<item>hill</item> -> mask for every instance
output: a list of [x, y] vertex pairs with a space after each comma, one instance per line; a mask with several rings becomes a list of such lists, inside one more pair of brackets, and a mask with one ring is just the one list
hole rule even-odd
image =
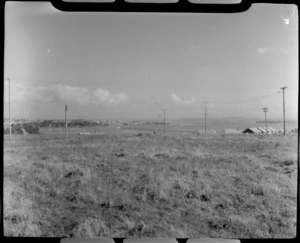
[[[252, 118], [236, 117], [224, 117], [220, 118], [208, 117], [207, 120], [207, 122], [212, 123], [256, 123], [254, 122], [259, 119], [256, 118]], [[203, 117], [199, 118], [182, 118], [173, 120], [172, 123], [177, 124], [196, 124], [203, 123], [205, 122], [205, 118]]]

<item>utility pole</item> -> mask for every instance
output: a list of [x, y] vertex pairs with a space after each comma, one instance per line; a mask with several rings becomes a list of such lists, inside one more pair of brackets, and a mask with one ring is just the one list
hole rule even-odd
[[68, 137], [67, 130], [67, 105], [65, 105], [65, 137], [67, 138]]
[[267, 122], [266, 113], [268, 110], [268, 108], [266, 107], [264, 107], [263, 110], [265, 114], [265, 118], [266, 130], [268, 133], [268, 129]]
[[205, 102], [205, 115], [204, 113], [205, 117], [205, 135], [206, 133], [206, 125], [207, 111], [207, 103], [209, 102]]
[[9, 140], [11, 140], [11, 115], [10, 108], [11, 110], [10, 105], [10, 78], [8, 78], [9, 90], [9, 95], [8, 93], [9, 98], [8, 96], [9, 100]]
[[165, 109], [166, 111], [165, 107], [163, 110], [164, 114], [164, 134], [165, 132]]
[[283, 126], [284, 132], [283, 130], [284, 136], [286, 131], [285, 126], [285, 89], [288, 87], [285, 86], [280, 88], [281, 90], [282, 88], [283, 98]]

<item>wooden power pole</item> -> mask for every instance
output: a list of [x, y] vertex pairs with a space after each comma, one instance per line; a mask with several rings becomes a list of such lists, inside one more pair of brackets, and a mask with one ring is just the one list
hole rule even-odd
[[165, 109], [166, 111], [165, 107], [163, 110], [164, 114], [164, 134], [165, 132]]
[[65, 137], [67, 138], [68, 137], [67, 130], [67, 105], [65, 105]]
[[207, 103], [209, 102], [205, 102], [205, 115], [204, 113], [205, 117], [205, 135], [206, 133], [206, 127], [207, 113]]
[[268, 110], [268, 108], [266, 107], [264, 107], [263, 110], [265, 114], [265, 118], [266, 130], [268, 133], [268, 129], [267, 122], [266, 113]]
[[8, 94], [9, 98], [8, 96], [9, 100], [9, 140], [11, 140], [11, 114], [10, 109], [11, 111], [10, 104], [10, 78], [8, 78], [9, 90]]
[[285, 89], [288, 87], [285, 86], [280, 88], [281, 90], [282, 88], [283, 98], [283, 130], [284, 136], [286, 132], [285, 123]]

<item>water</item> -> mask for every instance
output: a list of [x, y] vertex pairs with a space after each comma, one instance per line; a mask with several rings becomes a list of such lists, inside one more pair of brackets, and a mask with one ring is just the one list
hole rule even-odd
[[[137, 125], [117, 126], [108, 126], [100, 127], [102, 126], [78, 127], [72, 127], [68, 128], [68, 134], [80, 134], [84, 135], [95, 134], [119, 134], [126, 133], [149, 132], [151, 133], [155, 131], [159, 133], [164, 133], [164, 125], [146, 124], [135, 124]], [[264, 124], [260, 123], [258, 124], [254, 122], [250, 122], [248, 123], [242, 123], [238, 124], [234, 123], [223, 123], [207, 124], [206, 128], [207, 132], [211, 132], [224, 133], [224, 129], [238, 129], [239, 133], [250, 127], [264, 127]], [[172, 133], [183, 132], [194, 133], [200, 129], [203, 133], [206, 125], [202, 124], [166, 124], [165, 128], [167, 133]], [[45, 134], [64, 134], [65, 130], [64, 128], [56, 128], [52, 129], [46, 128], [40, 131]], [[275, 123], [271, 124], [268, 124], [268, 126], [280, 131], [284, 130], [283, 129], [283, 123]], [[286, 126], [287, 132], [298, 127], [296, 122], [294, 123], [287, 123]]]
[[[249, 122], [250, 123], [245, 123], [241, 124], [233, 123], [219, 124], [221, 123], [211, 124], [207, 124], [206, 126], [206, 131], [224, 132], [224, 129], [235, 129], [241, 132], [250, 127], [265, 127], [265, 124], [261, 123]], [[199, 130], [205, 130], [205, 125], [203, 124], [166, 124], [165, 129], [168, 132], [195, 132]], [[130, 130], [145, 131], [154, 132], [152, 131], [163, 132], [164, 130], [164, 125], [144, 124], [136, 124], [138, 125], [134, 125], [122, 126], [121, 129], [124, 130]], [[268, 127], [272, 127], [276, 130], [281, 131], [283, 130], [283, 123], [271, 123], [273, 124], [268, 124]], [[298, 125], [295, 121], [295, 123], [286, 123], [286, 130], [289, 131], [298, 127]]]

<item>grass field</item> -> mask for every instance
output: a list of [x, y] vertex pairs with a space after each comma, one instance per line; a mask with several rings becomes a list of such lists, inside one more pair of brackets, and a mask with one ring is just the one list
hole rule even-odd
[[165, 237], [188, 238], [208, 237], [227, 238], [288, 238], [296, 236], [297, 183], [297, 136], [226, 134], [221, 135], [215, 134], [199, 136], [192, 134], [170, 134], [166, 135], [150, 134], [126, 134], [70, 135], [68, 139], [58, 134], [45, 133], [37, 135], [14, 135], [11, 143], [4, 137], [4, 232], [6, 236], [71, 237]]

